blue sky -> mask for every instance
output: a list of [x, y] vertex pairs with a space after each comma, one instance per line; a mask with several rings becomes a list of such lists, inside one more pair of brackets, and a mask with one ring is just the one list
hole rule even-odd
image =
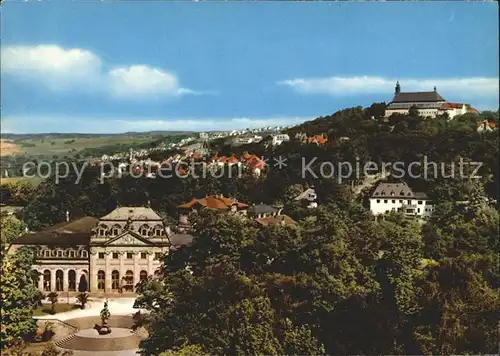
[[329, 114], [346, 107], [391, 100], [396, 79], [400, 81], [403, 91], [437, 89], [448, 101], [469, 103], [479, 109], [498, 109], [498, 5], [494, 3], [410, 3], [246, 2], [70, 2], [17, 2], [5, 0], [2, 6], [2, 132], [26, 133], [47, 132], [112, 132], [162, 130], [214, 130], [289, 124]]

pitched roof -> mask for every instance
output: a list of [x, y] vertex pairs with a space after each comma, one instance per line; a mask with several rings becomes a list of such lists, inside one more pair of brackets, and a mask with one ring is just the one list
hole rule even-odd
[[293, 220], [293, 219], [286, 215], [277, 215], [279, 216], [275, 216], [260, 218], [255, 219], [255, 221], [264, 226], [282, 226], [293, 225], [297, 223]]
[[250, 206], [248, 210], [251, 213], [258, 215], [258, 214], [273, 213], [277, 212], [277, 209], [271, 206], [261, 203], [262, 204], [254, 205]]
[[170, 236], [169, 237], [169, 238], [171, 245], [173, 249], [183, 246], [186, 246], [191, 244], [193, 240], [193, 236], [189, 234], [174, 234]]
[[21, 245], [55, 245], [59, 246], [72, 245], [82, 245], [89, 244], [90, 241], [91, 231], [97, 224], [99, 220], [93, 217], [84, 217], [68, 222], [63, 222], [37, 232], [32, 233], [28, 233], [14, 240], [12, 244]]
[[313, 188], [309, 188], [296, 197], [295, 196], [294, 200], [306, 200], [310, 201], [315, 200], [317, 196], [315, 191]]
[[193, 198], [192, 200], [188, 202], [178, 206], [178, 208], [191, 208], [197, 205], [203, 206], [204, 207], [222, 210], [227, 210], [231, 208], [231, 206], [235, 205], [239, 208], [247, 208], [248, 204], [238, 202], [229, 198], [226, 198], [221, 195], [211, 195], [213, 196], [208, 196], [204, 198], [200, 199]]
[[427, 199], [427, 195], [422, 192], [413, 192], [406, 182], [396, 183], [389, 183], [381, 182], [376, 188], [372, 195], [372, 198], [392, 198], [396, 199], [398, 198], [423, 199]]
[[429, 92], [406, 92], [396, 93], [393, 98], [392, 103], [416, 102], [433, 102], [444, 101], [446, 100], [435, 91], [431, 91]]
[[413, 198], [414, 194], [410, 187], [404, 182], [400, 183], [380, 183], [375, 190], [372, 195], [373, 198], [380, 197], [384, 198], [391, 197], [397, 198], [400, 197], [409, 198]]
[[451, 103], [447, 102], [442, 105], [440, 109], [444, 110], [455, 109], [462, 109], [464, 105], [463, 103]]
[[163, 220], [160, 216], [150, 208], [146, 207], [121, 207], [117, 208], [110, 213], [101, 218], [100, 220], [108, 220], [127, 221], [128, 219], [135, 220]]

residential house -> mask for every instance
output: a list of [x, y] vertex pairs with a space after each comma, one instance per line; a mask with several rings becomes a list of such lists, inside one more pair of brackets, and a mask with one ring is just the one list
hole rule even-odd
[[375, 215], [379, 215], [394, 212], [401, 212], [406, 215], [424, 217], [429, 217], [433, 214], [434, 207], [432, 203], [425, 193], [421, 192], [413, 192], [406, 182], [396, 183], [387, 183], [383, 182], [378, 185], [369, 199], [370, 205], [370, 211]]

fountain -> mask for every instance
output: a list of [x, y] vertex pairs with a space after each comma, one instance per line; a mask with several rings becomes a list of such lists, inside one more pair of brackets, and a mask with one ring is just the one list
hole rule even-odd
[[109, 325], [108, 326], [108, 322], [110, 315], [110, 313], [108, 307], [108, 301], [106, 300], [104, 304], [104, 306], [100, 313], [101, 321], [101, 325], [95, 324], [94, 328], [98, 331], [99, 335], [106, 335], [111, 333], [111, 329]]

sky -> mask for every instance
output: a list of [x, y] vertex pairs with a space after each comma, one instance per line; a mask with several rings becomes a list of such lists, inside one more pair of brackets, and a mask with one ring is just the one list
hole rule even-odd
[[391, 100], [397, 79], [403, 91], [432, 91], [434, 86], [447, 101], [468, 103], [479, 110], [498, 109], [498, 6], [496, 2], [403, 2], [399, 3], [343, 2], [140, 2], [56, 1], [26, 2], [4, 0], [1, 7], [1, 132], [8, 133], [78, 132], [93, 133], [110, 133], [157, 130], [224, 130], [273, 125], [290, 125], [333, 113], [344, 108]]

